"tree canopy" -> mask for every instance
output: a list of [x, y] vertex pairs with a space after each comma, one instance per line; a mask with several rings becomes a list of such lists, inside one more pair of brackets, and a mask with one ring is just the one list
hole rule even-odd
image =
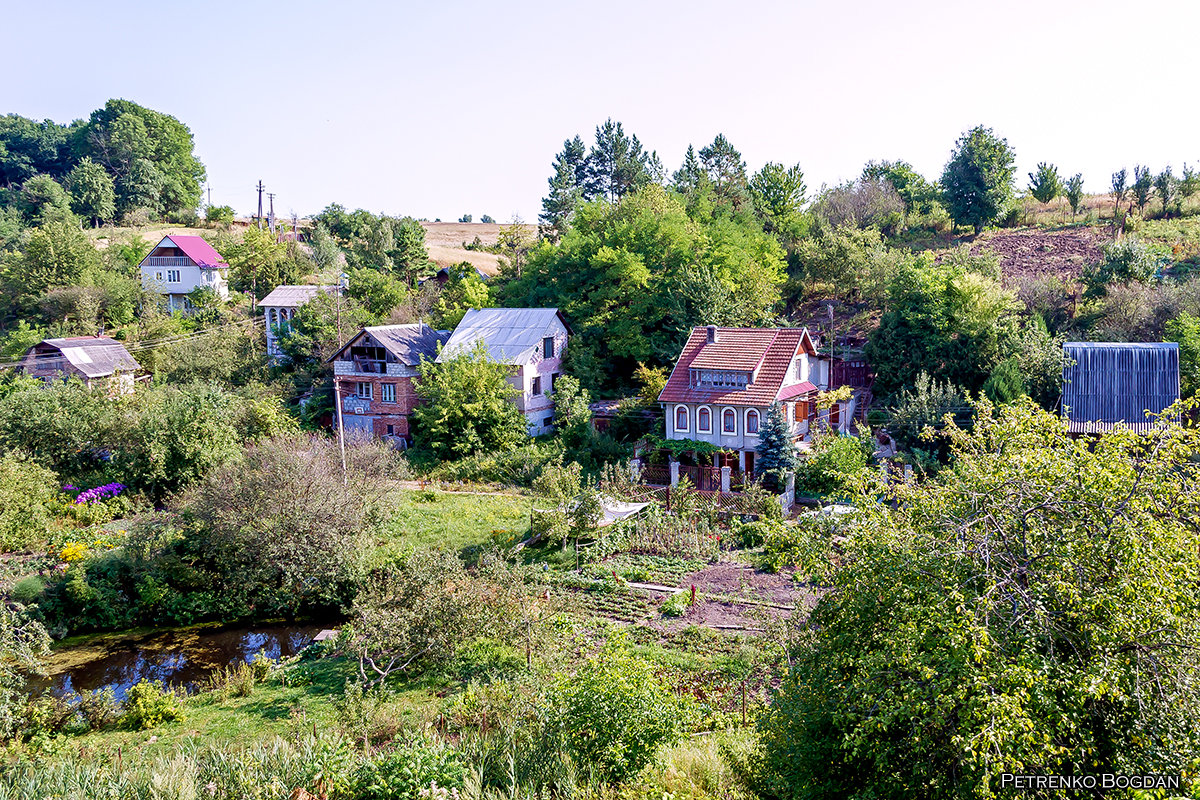
[[958, 141], [949, 161], [944, 169], [941, 182], [947, 209], [956, 224], [971, 226], [977, 233], [1000, 218], [1006, 210], [1012, 198], [1015, 154], [1005, 139], [999, 137], [989, 128], [978, 126], [963, 135]]

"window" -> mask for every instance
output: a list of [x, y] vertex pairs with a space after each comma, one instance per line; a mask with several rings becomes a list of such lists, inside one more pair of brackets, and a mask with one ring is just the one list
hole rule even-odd
[[560, 373], [556, 372], [551, 375], [550, 383], [547, 387], [547, 391], [554, 391], [553, 387], [557, 385], [559, 379]]
[[716, 371], [712, 370], [691, 370], [692, 385], [699, 386], [722, 388], [726, 387], [735, 388], [745, 388], [749, 383], [749, 373], [745, 372]]
[[553, 427], [554, 422], [554, 418], [552, 415], [544, 418], [543, 421], [543, 427]]
[[745, 429], [747, 435], [757, 435], [759, 427], [759, 412], [754, 409], [749, 409], [746, 414], [746, 422]]
[[181, 277], [180, 270], [168, 270], [167, 274], [167, 278], [168, 282], [177, 283], [181, 281]]
[[357, 385], [356, 393], [358, 397], [366, 399], [373, 399], [373, 384], [366, 382], [358, 382]]
[[701, 433], [711, 433], [712, 429], [711, 424], [711, 412], [709, 408], [705, 407], [701, 407], [697, 413], [697, 430]]
[[531, 391], [532, 395], [537, 396], [542, 394], [541, 387], [541, 380], [540, 376], [535, 376], [532, 381], [532, 389]]
[[686, 406], [677, 406], [675, 414], [675, 432], [688, 432], [688, 410]]
[[726, 434], [736, 434], [736, 413], [731, 409], [724, 409], [722, 417], [722, 432]]
[[543, 350], [544, 358], [548, 359], [553, 358], [555, 354], [554, 341], [553, 337], [547, 337], [543, 339]]
[[159, 282], [163, 282], [163, 274], [161, 271], [157, 271], [154, 273], [155, 281]]
[[387, 403], [396, 403], [396, 383], [383, 383], [381, 386], [381, 401]]
[[386, 432], [388, 436], [394, 435], [394, 425], [389, 423], [386, 427]]

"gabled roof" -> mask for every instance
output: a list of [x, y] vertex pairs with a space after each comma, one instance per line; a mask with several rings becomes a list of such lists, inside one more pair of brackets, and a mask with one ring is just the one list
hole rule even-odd
[[334, 286], [300, 285], [282, 285], [276, 287], [257, 304], [261, 306], [291, 308], [298, 307], [308, 302], [322, 292], [332, 295], [338, 293], [340, 287]]
[[[788, 368], [795, 355], [802, 348], [812, 356], [818, 353], [806, 328], [716, 328], [717, 342], [708, 344], [708, 328], [696, 327], [692, 331], [659, 398], [660, 403], [706, 403], [736, 405], [765, 406], [777, 399], [788, 399], [816, 392], [817, 387], [808, 381], [784, 386]], [[754, 380], [745, 387], [697, 387], [691, 385], [690, 374], [691, 369], [711, 369], [754, 373]]]
[[1148, 430], [1154, 423], [1145, 416], [1147, 411], [1157, 414], [1178, 400], [1180, 395], [1179, 346], [1175, 343], [1120, 343], [1066, 342], [1063, 351], [1068, 360], [1064, 368], [1062, 411], [1071, 432], [1104, 432], [1120, 422], [1133, 430]]
[[200, 236], [190, 235], [172, 234], [163, 238], [161, 242], [151, 249], [151, 254], [155, 250], [162, 247], [176, 247], [201, 268], [212, 269], [222, 269], [230, 267], [224, 259], [209, 243]]
[[443, 361], [458, 354], [471, 351], [480, 340], [485, 343], [492, 361], [505, 364], [523, 364], [528, 362], [534, 349], [540, 347], [556, 319], [568, 328], [565, 319], [557, 308], [490, 308], [468, 310], [444, 347], [438, 361]]
[[82, 336], [44, 340], [27, 351], [23, 365], [26, 370], [62, 368], [66, 366], [58, 360], [63, 359], [87, 378], [100, 378], [109, 376], [119, 371], [136, 372], [141, 369], [140, 365], [124, 347], [121, 343], [109, 337]]
[[364, 335], [368, 335], [393, 356], [399, 363], [410, 366], [417, 366], [423, 357], [427, 360], [432, 360], [436, 357], [439, 345], [445, 344], [450, 335], [449, 331], [438, 331], [423, 323], [406, 324], [365, 327], [328, 360], [337, 360], [353, 345], [357, 343]]

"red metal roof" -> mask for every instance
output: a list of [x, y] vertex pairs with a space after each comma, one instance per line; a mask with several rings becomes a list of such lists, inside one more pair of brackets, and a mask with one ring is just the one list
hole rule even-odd
[[229, 266], [222, 256], [202, 237], [193, 235], [169, 235], [167, 238], [190, 259], [202, 268], [228, 268]]
[[[810, 382], [783, 387], [788, 367], [801, 346], [815, 356], [815, 349], [806, 329], [778, 328], [717, 328], [717, 343], [707, 344], [707, 328], [699, 327], [693, 329], [659, 398], [662, 403], [710, 403], [763, 407], [778, 399], [788, 399], [817, 390]], [[696, 368], [738, 371], [751, 371], [757, 366], [755, 381], [744, 388], [722, 387], [695, 387], [690, 385], [690, 370]]]

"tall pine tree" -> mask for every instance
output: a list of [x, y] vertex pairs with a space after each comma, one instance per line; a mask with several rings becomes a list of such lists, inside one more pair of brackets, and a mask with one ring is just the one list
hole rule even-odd
[[709, 179], [713, 185], [715, 197], [719, 203], [731, 205], [737, 211], [748, 200], [748, 182], [743, 157], [723, 134], [718, 134], [712, 143], [702, 148], [699, 152], [700, 161]]
[[542, 235], [556, 242], [566, 232], [570, 219], [578, 205], [583, 200], [584, 186], [587, 179], [587, 162], [586, 147], [580, 137], [576, 136], [573, 140], [565, 140], [563, 151], [556, 155], [554, 163], [555, 174], [548, 180], [550, 192], [542, 201], [543, 212], [539, 215], [540, 230]]
[[621, 123], [609, 118], [604, 124], [596, 127], [596, 141], [588, 157], [587, 169], [588, 179], [585, 187], [584, 198], [588, 200], [604, 198], [613, 203], [630, 192], [649, 182], [650, 178], [647, 167], [649, 157], [636, 135], [631, 137], [626, 134]]

